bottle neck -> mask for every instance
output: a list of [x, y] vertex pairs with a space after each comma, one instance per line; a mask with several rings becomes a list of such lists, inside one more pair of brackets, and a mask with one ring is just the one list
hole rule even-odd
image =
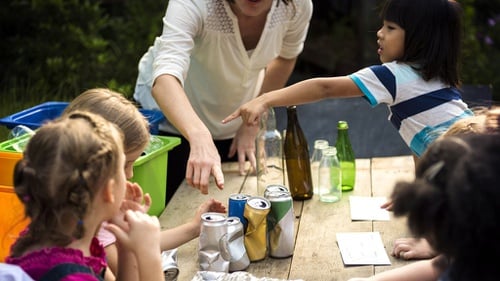
[[337, 135], [339, 140], [345, 141], [349, 141], [348, 132], [348, 130], [346, 129], [338, 129], [338, 131]]
[[299, 123], [297, 121], [297, 116], [296, 107], [294, 106], [287, 108], [287, 112], [288, 126], [289, 126], [295, 123]]
[[269, 110], [263, 114], [262, 113], [260, 125], [260, 129], [263, 130], [271, 131], [276, 130], [276, 120], [274, 110], [273, 108], [269, 108]]

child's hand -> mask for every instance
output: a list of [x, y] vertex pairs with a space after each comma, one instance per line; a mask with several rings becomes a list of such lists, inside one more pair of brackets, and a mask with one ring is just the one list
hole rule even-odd
[[385, 209], [388, 211], [392, 211], [393, 204], [392, 200], [388, 200], [388, 201], [381, 205], [380, 208]]
[[419, 259], [427, 259], [435, 257], [437, 255], [436, 253], [426, 239], [422, 238], [400, 238], [395, 240], [393, 249], [391, 255], [397, 258], [406, 260]]
[[157, 217], [148, 215], [140, 211], [127, 210], [124, 216], [124, 220], [126, 226], [110, 223], [105, 226], [106, 229], [114, 234], [117, 240], [118, 245], [122, 246], [133, 252], [138, 256], [146, 254], [160, 253], [160, 224]]
[[124, 213], [127, 209], [128, 210], [140, 211], [146, 214], [150, 207], [152, 202], [151, 198], [149, 194], [143, 194], [142, 188], [136, 183], [127, 182], [127, 187], [124, 201], [122, 202], [121, 209]]
[[202, 204], [199, 207], [196, 213], [196, 216], [200, 218], [203, 213], [211, 212], [224, 213], [226, 213], [226, 206], [225, 206], [219, 201], [212, 198], [206, 201]]
[[212, 198], [206, 201], [200, 205], [193, 219], [198, 226], [201, 226], [201, 218], [202, 214], [209, 212], [226, 213], [226, 207], [220, 202]]
[[263, 104], [259, 98], [256, 98], [244, 104], [228, 116], [222, 120], [222, 123], [225, 124], [241, 116], [243, 123], [249, 126], [254, 126], [259, 125], [260, 119], [261, 114], [267, 111], [267, 107]]

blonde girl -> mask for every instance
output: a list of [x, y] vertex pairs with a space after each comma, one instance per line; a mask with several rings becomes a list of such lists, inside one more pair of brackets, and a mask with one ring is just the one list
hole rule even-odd
[[[123, 137], [119, 129], [99, 116], [88, 112], [75, 111], [41, 127], [30, 140], [23, 155], [23, 159], [17, 163], [14, 173], [14, 186], [16, 194], [25, 206], [25, 213], [31, 222], [12, 247], [11, 254], [5, 262], [18, 265], [35, 280], [102, 280], [106, 266], [106, 258], [103, 247], [95, 238], [95, 234], [105, 220], [111, 222], [106, 228], [116, 236], [120, 256], [129, 256], [142, 257], [138, 261], [139, 280], [161, 280], [162, 276], [159, 248], [160, 230], [158, 219], [141, 212], [126, 210], [120, 211], [126, 192], [126, 179], [124, 171], [125, 157], [123, 150]], [[118, 271], [118, 279], [123, 280], [130, 280], [131, 272], [136, 270], [123, 261]]]

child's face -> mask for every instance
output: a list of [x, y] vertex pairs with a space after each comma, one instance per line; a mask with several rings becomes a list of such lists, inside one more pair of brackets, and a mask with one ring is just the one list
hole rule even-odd
[[126, 156], [122, 153], [119, 158], [118, 164], [118, 170], [115, 178], [116, 184], [115, 192], [115, 196], [117, 200], [114, 202], [119, 202], [119, 206], [120, 206], [122, 201], [124, 200], [126, 192], [126, 180], [125, 171], [122, 167], [126, 166], [125, 165], [125, 160]]
[[133, 165], [136, 160], [140, 157], [144, 150], [144, 149], [141, 148], [130, 152], [125, 155], [126, 159], [125, 161], [124, 171], [127, 179], [131, 179], [133, 176]]
[[379, 46], [378, 52], [380, 60], [383, 63], [389, 62], [400, 59], [404, 54], [405, 31], [397, 24], [393, 22], [384, 20], [383, 25], [377, 32], [377, 42]]

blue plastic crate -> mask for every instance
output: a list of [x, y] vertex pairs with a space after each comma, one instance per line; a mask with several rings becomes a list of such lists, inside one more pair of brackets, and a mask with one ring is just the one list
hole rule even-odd
[[[19, 125], [23, 125], [33, 129], [37, 129], [44, 123], [59, 117], [67, 106], [69, 102], [60, 102], [55, 101], [51, 102], [46, 102], [24, 110], [6, 117], [0, 119], [0, 125], [6, 126], [9, 130]], [[150, 134], [157, 135], [159, 131], [159, 124], [166, 119], [165, 118], [161, 111], [156, 110], [138, 109], [147, 119], [150, 125]]]

